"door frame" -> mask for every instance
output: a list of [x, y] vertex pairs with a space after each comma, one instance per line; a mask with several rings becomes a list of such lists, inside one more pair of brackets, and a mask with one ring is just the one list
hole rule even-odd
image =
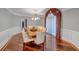
[[[51, 8], [46, 12], [44, 20], [44, 26], [46, 29], [46, 19], [48, 15], [50, 12], [55, 16], [56, 16], [56, 40], [60, 41], [61, 37], [61, 13], [59, 9], [55, 8]], [[45, 38], [46, 40], [46, 36], [45, 34]], [[45, 32], [46, 34], [46, 31]]]

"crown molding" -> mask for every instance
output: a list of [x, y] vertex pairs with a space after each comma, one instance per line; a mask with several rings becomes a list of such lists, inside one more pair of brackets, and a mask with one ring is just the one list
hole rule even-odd
[[61, 12], [67, 11], [73, 8], [63, 8], [62, 7]]
[[[5, 9], [7, 10], [12, 14], [18, 16], [25, 16], [23, 17], [27, 16], [25, 17], [31, 17], [33, 15], [29, 14], [25, 15], [15, 12], [8, 8]], [[73, 8], [59, 8], [61, 12], [67, 11]], [[42, 13], [39, 13], [39, 17], [40, 15], [44, 16], [43, 15]], [[42, 10], [38, 11], [40, 12], [44, 11]]]
[[6, 10], [7, 10], [12, 14], [18, 16], [25, 16], [23, 15], [22, 15], [11, 10], [12, 9], [6, 8]]

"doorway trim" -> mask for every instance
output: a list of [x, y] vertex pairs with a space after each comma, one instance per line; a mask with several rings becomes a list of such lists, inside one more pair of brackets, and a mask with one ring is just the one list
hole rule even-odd
[[[46, 19], [48, 15], [50, 12], [55, 16], [56, 16], [56, 40], [59, 41], [60, 41], [61, 37], [61, 13], [59, 9], [55, 8], [51, 8], [46, 12], [44, 20], [44, 26], [46, 29]], [[45, 34], [45, 36], [46, 36], [46, 35]]]

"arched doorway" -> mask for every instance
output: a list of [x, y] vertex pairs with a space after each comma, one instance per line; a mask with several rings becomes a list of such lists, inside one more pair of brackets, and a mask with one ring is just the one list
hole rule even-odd
[[[56, 42], [60, 42], [61, 36], [61, 13], [59, 9], [55, 8], [51, 8], [46, 12], [44, 22], [44, 27], [46, 28], [46, 22], [47, 24], [46, 20], [47, 22], [47, 18], [50, 13], [54, 15], [56, 18], [56, 24], [55, 22], [56, 26], [56, 30], [55, 28], [56, 32], [56, 36], [55, 34]], [[45, 36], [45, 43], [46, 41], [46, 34]], [[46, 30], [47, 30], [48, 29], [46, 29]], [[46, 32], [45, 31], [45, 33], [46, 33]]]

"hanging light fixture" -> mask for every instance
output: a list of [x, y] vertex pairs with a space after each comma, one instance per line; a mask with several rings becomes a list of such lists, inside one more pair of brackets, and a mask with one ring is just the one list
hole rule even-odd
[[39, 20], [41, 19], [37, 16], [33, 16], [32, 19], [33, 20]]
[[32, 17], [32, 20], [40, 20], [40, 18], [38, 17]]
[[33, 15], [32, 20], [40, 20], [40, 19], [37, 15], [36, 10], [33, 10]]

